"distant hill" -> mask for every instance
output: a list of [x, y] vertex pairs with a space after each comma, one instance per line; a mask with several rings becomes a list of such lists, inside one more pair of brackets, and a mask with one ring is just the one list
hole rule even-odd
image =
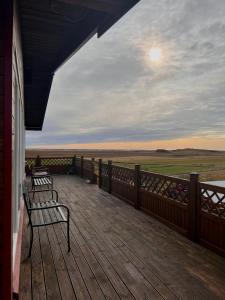
[[194, 156], [199, 155], [203, 156], [202, 155], [206, 156], [211, 155], [216, 155], [220, 154], [224, 155], [225, 153], [225, 151], [212, 150], [202, 149], [197, 149], [188, 148], [184, 149], [180, 149], [172, 150], [169, 152], [174, 155], [185, 155], [185, 156], [189, 155]]
[[172, 153], [171, 152], [170, 150], [162, 149], [158, 149], [154, 151], [157, 153], [168, 154]]
[[185, 148], [187, 149], [166, 150], [168, 149], [145, 150], [101, 150], [89, 149], [91, 150], [83, 149], [43, 149], [26, 149], [26, 157], [35, 157], [38, 155], [45, 157], [55, 157], [59, 156], [68, 157], [75, 155], [83, 155], [87, 157], [103, 157], [101, 158], [110, 157], [119, 157], [142, 156], [206, 156], [221, 155], [225, 155], [225, 151], [207, 150], [203, 149], [199, 149]]

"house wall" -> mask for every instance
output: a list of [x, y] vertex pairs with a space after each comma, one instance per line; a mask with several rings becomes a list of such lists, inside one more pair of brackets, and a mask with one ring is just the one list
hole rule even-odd
[[24, 137], [25, 139], [24, 116], [23, 81], [23, 74], [22, 51], [21, 42], [19, 21], [17, 13], [17, 8], [14, 2], [13, 34], [12, 64], [12, 202], [13, 214], [12, 218], [13, 224], [13, 258], [15, 255], [16, 245], [18, 229], [19, 225], [20, 205], [20, 201], [22, 197], [22, 185], [24, 177], [24, 160], [25, 162], [24, 153]]
[[[0, 10], [0, 176], [0, 200], [2, 197], [3, 183], [2, 179], [3, 163], [3, 89], [4, 83], [3, 85], [4, 79], [4, 75], [3, 77], [4, 71], [4, 65], [3, 61], [4, 61], [3, 41], [3, 14], [2, 5], [1, 3]], [[1, 235], [2, 227], [2, 213], [0, 209], [0, 242], [2, 237]]]
[[17, 237], [19, 228], [19, 220], [20, 212], [21, 184], [23, 180], [24, 168], [24, 120], [23, 97], [23, 71], [19, 23], [17, 11], [16, 1], [10, 0], [2, 0], [0, 3], [0, 209], [0, 300], [11, 299], [12, 295], [12, 279], [16, 268], [13, 263], [13, 259], [16, 253], [16, 247], [18, 243]]
[[[3, 136], [2, 138], [3, 132], [3, 74], [4, 70], [3, 63], [4, 56], [3, 51], [3, 24], [2, 26], [3, 21], [2, 10], [0, 6], [0, 199], [4, 198], [3, 197], [3, 183], [2, 179], [3, 173]], [[0, 212], [0, 245], [2, 244], [3, 236], [3, 230], [2, 226], [3, 220], [3, 215], [1, 209]], [[2, 253], [2, 246], [0, 249], [0, 275], [2, 278], [2, 259], [1, 261]], [[0, 292], [2, 289], [2, 283], [0, 278]]]
[[[10, 120], [11, 114], [11, 80], [12, 66], [11, 62], [12, 36], [12, 2], [4, 0], [0, 2], [0, 208], [1, 206], [0, 213], [0, 299], [9, 299], [11, 292], [12, 286], [10, 278], [11, 278], [11, 245], [12, 241], [11, 230], [11, 154], [11, 139], [10, 135], [11, 131], [11, 124]], [[6, 160], [8, 163], [8, 170], [7, 167]]]

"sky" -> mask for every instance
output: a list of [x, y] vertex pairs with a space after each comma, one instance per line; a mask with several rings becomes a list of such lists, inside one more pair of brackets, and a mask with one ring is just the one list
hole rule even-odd
[[[99, 39], [93, 38], [55, 73], [42, 132], [27, 132], [26, 142], [28, 147], [66, 148], [123, 149], [148, 149], [163, 148], [172, 149], [189, 147], [225, 150], [225, 0], [142, 0]], [[156, 62], [150, 60], [149, 52], [153, 47], [161, 50], [161, 59]]]

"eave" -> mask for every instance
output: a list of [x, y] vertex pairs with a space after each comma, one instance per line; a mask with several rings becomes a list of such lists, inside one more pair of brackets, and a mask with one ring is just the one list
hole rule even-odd
[[42, 128], [53, 77], [56, 70], [88, 41], [92, 37], [96, 34], [100, 37], [139, 0], [55, 0], [50, 1], [42, 0], [36, 1], [32, 0], [19, 0], [19, 8], [21, 28], [22, 45], [24, 68], [25, 121], [26, 130], [41, 130]]

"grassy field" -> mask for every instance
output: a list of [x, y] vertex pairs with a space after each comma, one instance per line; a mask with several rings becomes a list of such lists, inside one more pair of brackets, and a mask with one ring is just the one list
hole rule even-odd
[[220, 180], [225, 180], [225, 155], [219, 156], [195, 156], [173, 157], [166, 156], [144, 157], [140, 156], [128, 157], [118, 157], [111, 159], [114, 161], [118, 161], [120, 166], [131, 166], [131, 168], [133, 164], [140, 164], [142, 170], [168, 175], [179, 176], [177, 177], [187, 178], [191, 172], [199, 172], [201, 181]]
[[103, 158], [103, 161], [112, 160], [115, 165], [128, 166], [133, 168], [135, 164], [140, 164], [142, 170], [168, 175], [176, 176], [184, 178], [188, 178], [191, 172], [198, 172], [200, 175], [200, 181], [225, 180], [225, 152], [219, 151], [198, 150], [190, 149], [186, 149], [170, 151], [118, 151], [114, 150], [110, 151], [98, 150], [47, 150], [33, 149], [26, 151], [26, 157], [35, 157], [39, 155], [43, 157], [63, 157], [77, 155], [82, 155], [85, 157]]

